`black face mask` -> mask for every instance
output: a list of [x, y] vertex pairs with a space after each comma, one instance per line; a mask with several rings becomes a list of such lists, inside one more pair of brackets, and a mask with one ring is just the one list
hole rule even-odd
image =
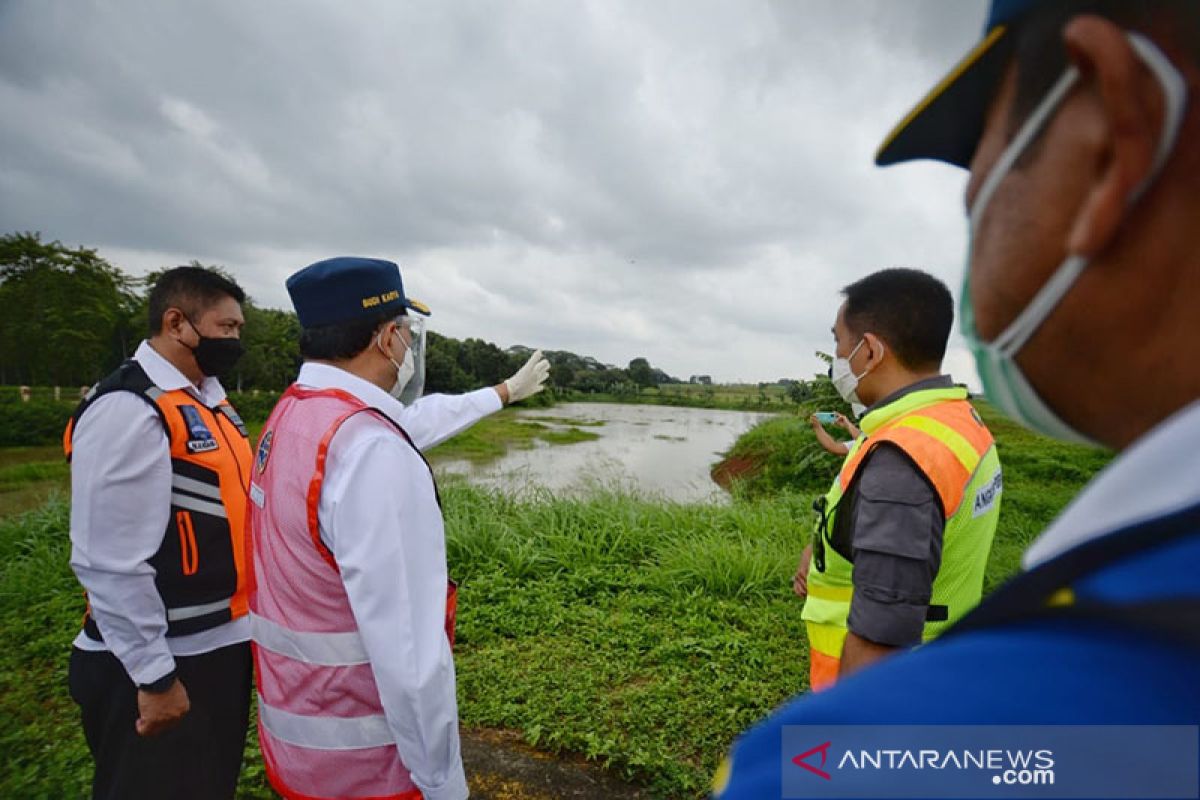
[[215, 338], [202, 335], [191, 320], [187, 320], [199, 338], [197, 346], [191, 348], [199, 368], [204, 375], [219, 378], [231, 371], [243, 354], [244, 349], [239, 337], [225, 337]]

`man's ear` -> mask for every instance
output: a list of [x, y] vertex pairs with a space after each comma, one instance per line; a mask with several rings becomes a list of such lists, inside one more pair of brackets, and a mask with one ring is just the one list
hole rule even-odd
[[385, 357], [396, 358], [393, 349], [393, 345], [396, 325], [394, 321], [389, 320], [377, 329], [372, 344], [377, 352], [382, 348], [382, 353]]
[[1077, 214], [1067, 241], [1068, 253], [1092, 257], [1103, 251], [1115, 236], [1137, 189], [1149, 176], [1156, 146], [1163, 126], [1166, 105], [1161, 86], [1133, 48], [1123, 30], [1108, 20], [1092, 15], [1083, 15], [1070, 21], [1064, 29], [1064, 42], [1071, 60], [1081, 72], [1089, 111], [1100, 139], [1092, 184]]
[[174, 307], [170, 307], [164, 311], [161, 321], [160, 331], [164, 334], [181, 334], [184, 328], [188, 327], [187, 318], [181, 309]]
[[873, 369], [881, 364], [888, 350], [886, 343], [879, 337], [872, 333], [864, 333], [863, 338], [870, 353], [869, 369]]

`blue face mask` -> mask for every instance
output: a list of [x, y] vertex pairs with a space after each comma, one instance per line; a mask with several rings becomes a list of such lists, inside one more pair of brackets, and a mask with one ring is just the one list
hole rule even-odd
[[[1047, 123], [1079, 78], [1079, 71], [1071, 65], [1037, 107], [999, 158], [982, 185], [970, 215], [970, 242], [960, 301], [960, 317], [962, 332], [974, 356], [986, 397], [1009, 416], [1034, 430], [1062, 440], [1093, 444], [1091, 440], [1063, 421], [1042, 399], [1016, 363], [1015, 357], [1069, 291], [1088, 264], [1088, 258], [1078, 255], [1068, 256], [1024, 310], [992, 342], [983, 342], [977, 332], [970, 288], [970, 271], [974, 235], [996, 188]], [[1151, 169], [1146, 178], [1131, 196], [1131, 204], [1136, 201], [1161, 170], [1176, 142], [1187, 97], [1186, 85], [1180, 75], [1156, 46], [1143, 36], [1127, 32], [1131, 44], [1162, 86], [1166, 101], [1163, 130]]]

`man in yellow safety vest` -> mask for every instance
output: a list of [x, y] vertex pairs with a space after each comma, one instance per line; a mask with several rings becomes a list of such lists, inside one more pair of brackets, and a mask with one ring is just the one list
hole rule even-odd
[[803, 614], [809, 637], [811, 686], [815, 691], [893, 651], [933, 638], [980, 601], [986, 565], [1000, 512], [1001, 469], [993, 438], [967, 398], [967, 391], [940, 372], [953, 315], [951, 294], [939, 280], [918, 270], [890, 269], [872, 274], [846, 287], [835, 325], [836, 357], [829, 374], [845, 400], [868, 407], [860, 422], [862, 433], [853, 444], [829, 492], [814, 504], [819, 515], [812, 545], [804, 551], [793, 585], [797, 594], [806, 598]]

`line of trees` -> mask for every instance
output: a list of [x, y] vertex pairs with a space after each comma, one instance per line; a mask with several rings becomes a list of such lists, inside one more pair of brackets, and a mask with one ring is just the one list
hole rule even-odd
[[[39, 233], [11, 233], [0, 237], [0, 385], [89, 386], [130, 356], [148, 332], [146, 294], [161, 271], [135, 279], [87, 247], [70, 248], [57, 241], [43, 242]], [[232, 390], [280, 390], [293, 380], [299, 365], [299, 325], [294, 312], [260, 307], [249, 297], [243, 308], [246, 321], [243, 337], [245, 354], [226, 382]], [[477, 338], [459, 340], [430, 332], [428, 343], [426, 385], [430, 392], [459, 392], [498, 383], [513, 373], [528, 357], [531, 348], [516, 346], [506, 349]], [[634, 394], [657, 384], [679, 382], [643, 358], [635, 358], [624, 369], [566, 351], [549, 351], [552, 386], [561, 392], [570, 391]]]

